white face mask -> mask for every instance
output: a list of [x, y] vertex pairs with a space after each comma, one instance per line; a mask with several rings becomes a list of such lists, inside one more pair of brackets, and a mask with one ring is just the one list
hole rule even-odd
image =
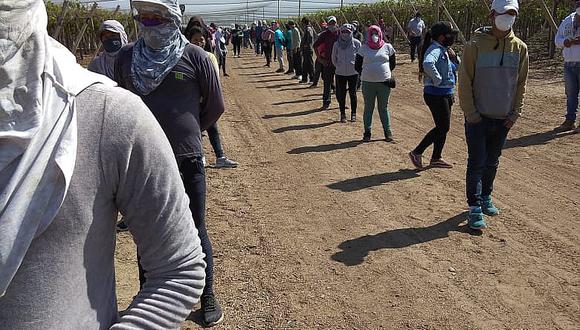
[[372, 39], [374, 43], [378, 43], [379, 40], [379, 36], [375, 34], [373, 36], [372, 34]]
[[580, 15], [580, 7], [577, 7], [575, 11], [576, 13], [576, 15]]
[[514, 16], [505, 14], [503, 15], [499, 15], [495, 17], [495, 27], [501, 31], [509, 31], [512, 27], [515, 22], [516, 18], [516, 16]]

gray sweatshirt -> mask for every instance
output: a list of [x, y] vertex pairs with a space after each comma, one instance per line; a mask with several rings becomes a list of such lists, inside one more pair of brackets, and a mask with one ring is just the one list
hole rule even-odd
[[[0, 298], [0, 329], [170, 329], [178, 328], [202, 293], [205, 278], [203, 254], [171, 147], [152, 114], [138, 97], [120, 88], [94, 85], [77, 96], [78, 136], [78, 148], [75, 168], [70, 187], [59, 213], [47, 230], [34, 240], [4, 297]], [[118, 210], [123, 214], [140, 252], [142, 266], [148, 270], [146, 283], [122, 317], [118, 317], [115, 287], [114, 259], [115, 241], [115, 225]]]

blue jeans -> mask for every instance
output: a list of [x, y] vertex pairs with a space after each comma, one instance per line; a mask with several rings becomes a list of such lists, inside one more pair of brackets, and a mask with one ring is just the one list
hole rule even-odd
[[493, 186], [499, 163], [499, 159], [508, 134], [509, 130], [505, 125], [505, 120], [499, 119], [482, 118], [480, 122], [476, 124], [465, 123], [466, 140], [468, 148], [468, 157], [466, 177], [466, 193], [469, 206], [481, 206], [482, 196], [490, 196], [493, 190]]
[[567, 108], [566, 119], [568, 120], [575, 121], [579, 101], [578, 100], [580, 89], [580, 63], [573, 62], [575, 63], [565, 63], [564, 69], [565, 87], [565, 91], [567, 98]]

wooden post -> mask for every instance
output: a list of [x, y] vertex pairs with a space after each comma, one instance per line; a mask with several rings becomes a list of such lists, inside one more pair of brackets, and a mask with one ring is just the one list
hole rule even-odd
[[452, 16], [443, 3], [441, 3], [443, 10], [445, 14], [451, 23], [454, 29], [457, 29], [459, 32], [459, 36], [461, 41], [465, 44], [466, 42], [466, 40], [463, 34], [456, 23]]
[[92, 6], [90, 11], [88, 15], [85, 19], [85, 21], [77, 35], [76, 39], [71, 50], [72, 53], [75, 54], [83, 37], [87, 27], [90, 22], [90, 20], [94, 14], [97, 8], [97, 3], [95, 2]]
[[435, 1], [436, 9], [435, 7], [436, 11], [435, 9], [436, 16], [436, 20], [437, 22], [440, 21], [440, 14], [441, 2], [442, 4], [441, 0], [437, 0]]
[[388, 4], [388, 3], [385, 2], [386, 5], [387, 3], [387, 7], [390, 12], [391, 13], [396, 24], [400, 31], [405, 37], [410, 44], [410, 41], [405, 30], [400, 23], [396, 16], [394, 12]]
[[57, 24], [53, 33], [53, 38], [58, 41], [58, 38], [62, 29], [63, 24], [64, 20], [69, 8], [69, 2], [66, 0], [64, 2], [63, 0], [61, 11], [57, 19]]
[[551, 14], [549, 9], [544, 0], [541, 0], [542, 4], [542, 7], [546, 20], [550, 26], [552, 28], [557, 31], [558, 27], [558, 26], [555, 22]]
[[[557, 32], [557, 29], [550, 29], [549, 34], [549, 45], [548, 50], [549, 54], [549, 58], [552, 59], [554, 58], [556, 50], [555, 41], [555, 36]], [[552, 7], [552, 12], [551, 14], [552, 18], [557, 15], [557, 12], [559, 1], [555, 0], [553, 0]]]

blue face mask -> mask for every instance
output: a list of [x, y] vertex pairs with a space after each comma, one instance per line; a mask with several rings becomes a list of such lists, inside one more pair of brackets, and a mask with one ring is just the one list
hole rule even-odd
[[118, 39], [108, 39], [103, 42], [103, 46], [106, 52], [109, 53], [114, 53], [120, 50], [122, 46], [122, 43], [120, 38]]

